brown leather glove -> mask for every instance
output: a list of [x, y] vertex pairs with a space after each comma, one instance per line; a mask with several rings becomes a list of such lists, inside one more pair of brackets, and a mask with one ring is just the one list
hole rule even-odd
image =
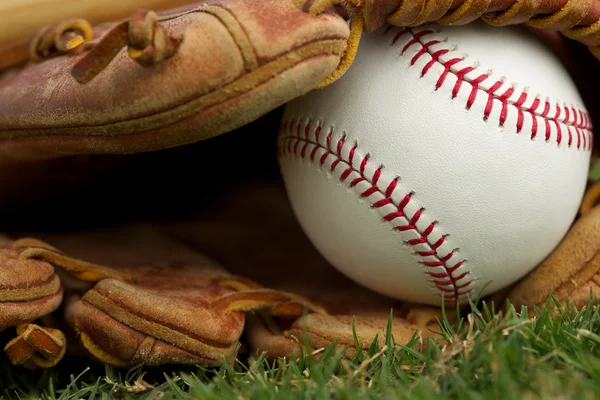
[[24, 364], [32, 368], [38, 365], [51, 366], [60, 360], [64, 354], [66, 344], [63, 332], [46, 329], [30, 323], [58, 309], [64, 295], [58, 277], [51, 265], [37, 261], [19, 259], [20, 251], [11, 248], [9, 239], [3, 236], [0, 253], [1, 264], [0, 273], [0, 331], [16, 326], [18, 336], [5, 346], [5, 350], [14, 364]]
[[[374, 30], [385, 22], [403, 26], [427, 22], [466, 23], [482, 16], [490, 24], [522, 23], [559, 30], [596, 50], [596, 21], [600, 19], [598, 1], [389, 1], [343, 2], [351, 25], [331, 9], [337, 1], [271, 0], [213, 0], [158, 15], [141, 9], [126, 21], [92, 28], [82, 19], [47, 26], [26, 45], [1, 54], [0, 81], [0, 189], [6, 227], [14, 238], [35, 237], [45, 242], [17, 241], [4, 251], [52, 255], [51, 259], [28, 258], [16, 264], [2, 263], [3, 271], [26, 269], [41, 261], [41, 286], [66, 264], [78, 269], [108, 264], [106, 271], [126, 271], [133, 280], [95, 277], [96, 286], [80, 285], [82, 276], [61, 275], [69, 296], [61, 310], [85, 349], [97, 359], [115, 365], [178, 363], [220, 364], [235, 355], [245, 318], [241, 312], [261, 311], [250, 317], [246, 333], [252, 348], [284, 356], [308, 336], [314, 349], [341, 338], [341, 344], [355, 345], [350, 322], [355, 315], [359, 345], [366, 346], [384, 329], [391, 306], [395, 308], [394, 331], [397, 341], [406, 343], [415, 333], [424, 339], [436, 325], [428, 316], [362, 289], [338, 275], [315, 253], [291, 218], [286, 201], [262, 187], [274, 177], [276, 113], [264, 115], [292, 99], [340, 77], [351, 63], [361, 32]], [[573, 70], [591, 66], [576, 43], [550, 35], [567, 54], [577, 54]], [[32, 313], [15, 317], [5, 327], [26, 323], [52, 311], [58, 303], [44, 309], [34, 304]], [[11, 274], [1, 274], [0, 289], [25, 286]], [[125, 220], [145, 220], [145, 225], [119, 224], [105, 231], [94, 225]], [[166, 150], [226, 133], [230, 134], [187, 147], [188, 154]], [[239, 181], [252, 185], [253, 190], [231, 190]], [[209, 262], [203, 253], [215, 259], [235, 276]], [[16, 301], [27, 303], [40, 297], [30, 296]], [[249, 124], [262, 116], [264, 124]], [[266, 222], [276, 217], [283, 218], [272, 225]], [[261, 156], [274, 162], [261, 165]], [[152, 150], [158, 154], [131, 155]]]
[[[58, 312], [75, 332], [83, 349], [96, 360], [120, 367], [136, 365], [189, 364], [215, 366], [234, 360], [240, 345], [240, 339], [244, 326], [248, 343], [253, 350], [267, 351], [270, 356], [287, 356], [298, 350], [295, 346], [300, 345], [310, 351], [324, 347], [338, 339], [340, 347], [349, 346], [347, 357], [354, 357], [356, 350], [354, 331], [360, 345], [365, 351], [377, 337], [383, 346], [390, 309], [397, 309], [392, 322], [395, 339], [404, 344], [415, 338], [419, 347], [436, 326], [434, 321], [420, 319], [421, 314], [358, 286], [330, 267], [312, 246], [297, 223], [287, 200], [282, 183], [278, 179], [268, 178], [271, 182], [260, 185], [241, 184], [221, 190], [202, 200], [181, 219], [121, 225], [109, 228], [67, 232], [27, 231], [12, 233], [25, 238], [12, 243], [8, 252], [18, 251], [25, 255], [19, 269], [30, 270], [38, 266], [68, 271], [61, 276], [66, 292], [64, 307]], [[232, 275], [200, 252], [207, 253], [240, 275]], [[267, 289], [251, 281], [248, 277], [274, 288]], [[251, 312], [247, 325], [242, 312]]]
[[87, 263], [75, 263], [59, 254], [50, 247], [41, 248], [36, 241], [24, 240], [12, 242], [3, 236], [0, 248], [0, 331], [16, 326], [17, 337], [5, 345], [4, 350], [13, 364], [25, 366], [29, 368], [48, 367], [56, 365], [65, 354], [66, 342], [64, 334], [59, 330], [41, 326], [31, 323], [46, 316], [58, 308], [63, 298], [63, 290], [54, 266], [58, 267], [85, 282], [96, 282], [106, 278], [125, 279], [124, 275], [110, 269]]
[[[232, 291], [216, 283], [218, 278], [228, 277], [227, 273], [208, 258], [173, 241], [151, 226], [141, 224], [108, 229], [64, 234], [36, 232], [35, 237], [40, 237], [60, 247], [60, 252], [44, 242], [21, 240], [14, 244], [29, 251], [48, 252], [68, 258], [71, 263], [86, 270], [90, 260], [112, 265], [127, 279], [105, 278], [92, 286], [84, 284], [79, 276], [62, 278], [67, 292], [64, 311], [66, 319], [76, 332], [83, 347], [98, 360], [117, 366], [128, 366], [140, 363], [151, 365], [175, 363], [186, 364], [219, 365], [236, 354], [238, 343], [244, 324], [244, 315], [236, 312], [225, 313], [212, 307], [210, 301]], [[60, 261], [45, 257], [50, 265], [60, 268]]]

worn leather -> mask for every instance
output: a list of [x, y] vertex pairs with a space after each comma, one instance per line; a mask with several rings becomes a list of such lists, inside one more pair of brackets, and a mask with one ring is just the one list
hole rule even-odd
[[600, 20], [600, 1], [596, 0], [466, 0], [437, 0], [433, 1], [421, 0], [369, 0], [361, 2], [351, 1], [345, 2], [332, 0], [328, 2], [334, 4], [345, 4], [355, 17], [363, 20], [365, 32], [373, 32], [387, 23], [398, 27], [417, 26], [435, 21], [442, 25], [461, 25], [469, 23], [479, 18], [491, 25], [500, 26], [520, 24], [562, 32], [566, 36], [585, 44], [597, 58], [600, 54], [600, 38], [598, 31]]
[[[351, 345], [347, 357], [355, 355], [352, 321], [355, 316], [357, 338], [364, 350], [377, 338], [383, 346], [390, 308], [394, 308], [393, 331], [397, 341], [407, 343], [416, 335], [424, 341], [436, 324], [410, 315], [406, 306], [362, 288], [344, 277], [327, 264], [306, 238], [293, 216], [281, 180], [270, 178], [261, 185], [240, 184], [221, 189], [186, 212], [185, 218], [153, 223], [119, 225], [109, 228], [60, 232], [38, 231], [14, 232], [17, 237], [34, 237], [43, 242], [26, 239], [15, 242], [20, 248], [30, 252], [30, 261], [40, 257], [58, 268], [66, 264], [61, 258], [53, 262], [52, 254], [64, 255], [75, 266], [91, 265], [95, 268], [79, 268], [86, 274], [105, 265], [126, 276], [127, 280], [108, 278], [89, 284], [81, 280], [88, 275], [74, 275], [75, 267], [61, 276], [67, 295], [63, 313], [84, 348], [94, 359], [116, 366], [178, 364], [220, 365], [236, 356], [243, 328], [253, 351], [267, 351], [271, 357], [290, 355], [297, 350], [298, 338], [309, 339], [316, 350], [340, 338], [339, 346]], [[231, 306], [240, 310], [253, 311], [247, 324], [242, 313], [230, 310]], [[11, 354], [17, 354], [26, 336], [15, 341]], [[238, 278], [221, 268], [220, 263], [244, 277]], [[58, 253], [45, 253], [37, 248], [57, 249]], [[263, 243], [278, 242], [265, 252]], [[281, 267], [290, 272], [282, 275]], [[248, 278], [260, 284], [248, 283]], [[262, 289], [263, 285], [276, 290]]]
[[[115, 365], [178, 363], [218, 364], [235, 354], [244, 319], [239, 311], [261, 309], [244, 324], [251, 350], [266, 351], [272, 356], [289, 355], [309, 338], [312, 344], [307, 349], [319, 349], [338, 339], [352, 351], [355, 343], [351, 328], [354, 315], [360, 347], [366, 348], [377, 335], [381, 339], [391, 307], [394, 311], [393, 327], [397, 342], [407, 343], [415, 333], [423, 340], [436, 328], [430, 313], [414, 313], [414, 308], [360, 287], [334, 270], [309, 243], [294, 218], [280, 183], [257, 173], [266, 164], [275, 164], [275, 134], [279, 120], [235, 132], [189, 147], [186, 163], [178, 153], [154, 154], [144, 159], [128, 153], [172, 147], [227, 132], [306, 92], [336, 68], [348, 37], [348, 26], [336, 15], [309, 16], [302, 1], [230, 1], [207, 2], [219, 11], [202, 10], [157, 22], [170, 36], [183, 39], [176, 52], [151, 66], [142, 66], [131, 57], [132, 48], [120, 49], [115, 59], [91, 81], [82, 86], [73, 79], [73, 66], [89, 54], [87, 46], [80, 54], [62, 55], [0, 74], [0, 188], [4, 222], [13, 221], [13, 237], [35, 236], [82, 260], [112, 265], [139, 275], [135, 284], [109, 278], [91, 286], [60, 274], [69, 296], [63, 307], [70, 325], [79, 333], [80, 341], [95, 358]], [[0, 304], [0, 321], [4, 328], [36, 319], [56, 309], [60, 299], [57, 291], [49, 290], [49, 300], [39, 294], [56, 274], [51, 262], [33, 259], [14, 261], [20, 250], [9, 249], [0, 263], [0, 295], [8, 300]], [[485, 1], [427, 3], [415, 1], [401, 3], [409, 9], [397, 13], [397, 0], [364, 1], [366, 25], [374, 29], [395, 16], [408, 24], [434, 16], [449, 24], [464, 24], [482, 14]], [[36, 325], [25, 325], [14, 342], [15, 358], [25, 365], [41, 367], [58, 336], [48, 335], [35, 342]], [[597, 0], [585, 14], [582, 7], [557, 20], [565, 24], [583, 16], [566, 34], [578, 35], [587, 46], [596, 44], [595, 22], [600, 14]], [[507, 24], [528, 19], [524, 3], [514, 14], [501, 14], [515, 5], [514, 1], [491, 1], [487, 12], [498, 12]], [[253, 287], [245, 292], [222, 284], [235, 273], [277, 290]], [[159, 214], [176, 220], [139, 225], [119, 225], [110, 229], [91, 228], [100, 221], [156, 220]], [[538, 14], [554, 15], [566, 5], [563, 0], [541, 1]], [[536, 280], [566, 289], [570, 281], [557, 273], [556, 278]], [[115, 24], [95, 28], [95, 38], [99, 38]], [[514, 297], [516, 302], [537, 303], [542, 296], [531, 299]], [[235, 306], [237, 310], [215, 310], [215, 304]], [[308, 297], [295, 304], [286, 293]], [[589, 70], [578, 77], [589, 87]], [[125, 153], [129, 155], [98, 157], [97, 153]], [[14, 302], [14, 288], [27, 295]], [[317, 50], [311, 55], [298, 50], [312, 46]], [[216, 267], [204, 253], [229, 270]], [[182, 204], [193, 205], [196, 210], [182, 210]], [[576, 280], [587, 288], [592, 280]], [[206, 107], [211, 94], [219, 98]], [[593, 267], [587, 260], [582, 264], [586, 271]], [[539, 287], [531, 293], [540, 294], [546, 287]], [[62, 157], [84, 153], [95, 156]], [[217, 139], [224, 146], [210, 147]], [[236, 17], [242, 28], [226, 16]], [[177, 277], [164, 271], [180, 271]], [[555, 267], [545, 269], [552, 277]], [[244, 189], [237, 179], [249, 184]], [[46, 347], [37, 346], [46, 338]]]
[[20, 236], [34, 236], [52, 244], [71, 257], [98, 264], [109, 265], [132, 276], [134, 281], [128, 282], [116, 279], [103, 279], [91, 288], [79, 285], [80, 279], [63, 279], [70, 297], [65, 306], [65, 317], [77, 334], [83, 347], [96, 359], [117, 366], [127, 366], [143, 363], [149, 365], [172, 364], [198, 364], [210, 366], [220, 365], [236, 354], [238, 343], [244, 324], [243, 314], [216, 309], [210, 305], [211, 301], [231, 291], [215, 283], [215, 278], [229, 276], [224, 270], [208, 258], [170, 239], [151, 226], [135, 225], [84, 232], [74, 232], [66, 234], [53, 234], [38, 232], [24, 233]]
[[4, 240], [0, 249], [0, 290], [0, 331], [25, 323], [31, 322], [56, 310], [59, 306], [63, 297], [63, 289], [53, 267], [46, 262], [42, 261], [23, 259], [19, 257], [22, 251], [10, 248], [10, 240]]
[[[176, 54], [154, 66], [144, 68], [129, 57], [124, 48], [92, 82], [82, 85], [71, 77], [72, 66], [87, 54], [57, 57], [0, 75], [0, 152], [5, 155], [0, 162], [49, 158], [82, 153], [128, 153], [154, 150], [183, 145], [229, 131], [245, 124], [313, 88], [337, 66], [348, 36], [348, 25], [339, 17], [331, 14], [312, 16], [303, 12], [290, 0], [270, 0], [258, 3], [241, 0], [215, 1], [195, 5], [198, 10], [159, 22], [169, 35], [182, 40]], [[96, 36], [106, 32], [105, 27], [97, 29]]]
[[5, 345], [4, 350], [8, 358], [13, 365], [21, 365], [29, 369], [48, 368], [55, 366], [61, 361], [66, 352], [67, 343], [64, 333], [60, 330], [41, 326], [34, 324], [22, 324], [17, 326], [17, 336]]
[[[503, 19], [504, 23], [510, 25], [527, 22], [533, 17], [537, 16], [534, 23], [543, 23], [545, 27], [555, 29], [563, 29], [575, 26], [586, 26], [594, 24], [600, 17], [600, 2], [588, 0], [577, 1], [567, 0], [528, 0], [524, 1], [504, 0], [497, 1], [479, 0], [430, 1], [420, 0], [406, 1], [396, 0], [368, 0], [364, 6], [366, 19], [366, 25], [369, 31], [376, 30], [385, 22], [399, 26], [413, 26], [428, 22], [439, 22], [439, 19], [454, 20], [451, 16], [462, 15], [465, 19], [457, 19], [452, 23], [461, 24], [471, 22], [475, 16], [485, 16], [487, 20]], [[555, 24], [559, 21], [564, 21], [560, 24]]]
[[63, 288], [57, 272], [57, 268], [68, 272], [82, 282], [95, 282], [106, 278], [123, 279], [125, 275], [111, 269], [84, 262], [75, 262], [59, 253], [51, 246], [41, 243], [34, 239], [25, 239], [12, 241], [6, 237], [2, 237], [0, 251], [0, 331], [15, 326], [17, 336], [4, 346], [4, 350], [13, 365], [22, 365], [28, 368], [49, 368], [59, 363], [66, 351], [66, 338], [60, 330], [36, 325], [32, 323], [47, 316], [58, 308], [63, 298]]

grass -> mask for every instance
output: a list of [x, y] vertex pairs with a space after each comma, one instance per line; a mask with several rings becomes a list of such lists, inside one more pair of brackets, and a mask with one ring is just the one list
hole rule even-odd
[[[145, 369], [140, 366], [127, 371], [114, 369], [80, 359], [71, 359], [58, 368], [47, 371], [31, 371], [0, 365], [0, 392], [8, 399], [42, 398], [47, 399], [103, 399], [108, 398], [175, 399], [199, 398], [204, 399], [303, 399], [320, 398], [347, 399], [538, 399], [600, 399], [600, 310], [591, 298], [589, 304], [579, 311], [570, 306], [563, 308], [555, 301], [535, 310], [509, 308], [506, 313], [494, 313], [493, 306], [483, 303], [455, 325], [445, 319], [441, 320], [443, 340], [428, 342], [426, 351], [420, 352], [413, 350], [420, 345], [416, 339], [405, 345], [399, 344], [388, 334], [389, 326], [382, 329], [386, 344], [381, 347], [374, 343], [368, 351], [360, 352], [354, 360], [346, 361], [333, 345], [314, 354], [302, 354], [295, 360], [284, 359], [269, 361], [262, 356], [248, 352], [233, 363], [218, 369], [189, 368], [185, 369]], [[558, 307], [554, 315], [549, 312], [552, 304]]]

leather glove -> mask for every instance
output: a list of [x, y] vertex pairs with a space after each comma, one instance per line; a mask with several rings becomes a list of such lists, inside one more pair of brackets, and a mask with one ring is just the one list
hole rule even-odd
[[[227, 165], [258, 189], [261, 177], [245, 172], [247, 157], [273, 145], [277, 121], [251, 129], [247, 126], [294, 98], [338, 79], [350, 65], [361, 34], [387, 24], [411, 26], [434, 21], [444, 24], [466, 24], [478, 18], [495, 25], [523, 23], [560, 32], [597, 51], [597, 3], [592, 1], [459, 2], [443, 1], [350, 1], [335, 9], [336, 1], [264, 0], [214, 0], [159, 13], [138, 9], [129, 20], [93, 27], [84, 20], [58, 21], [40, 30], [25, 46], [18, 44], [0, 56], [0, 132], [1, 200], [14, 241], [4, 249], [21, 261], [4, 264], [1, 288], [31, 288], [14, 276], [22, 270], [39, 273], [41, 287], [68, 264], [76, 269], [90, 265], [115, 274], [123, 279], [95, 276], [95, 286], [81, 285], [81, 275], [67, 273], [60, 281], [69, 295], [58, 314], [63, 315], [85, 350], [97, 359], [120, 367], [137, 363], [197, 363], [214, 366], [234, 356], [245, 325], [250, 346], [277, 355], [289, 355], [304, 336], [318, 348], [340, 338], [342, 344], [354, 345], [350, 317], [355, 315], [357, 336], [363, 348], [381, 333], [391, 307], [395, 308], [394, 331], [397, 340], [405, 343], [414, 337], [424, 338], [437, 328], [429, 313], [369, 293], [334, 273], [306, 242], [290, 219], [278, 225], [277, 236], [295, 230], [293, 243], [307, 259], [299, 266], [291, 248], [280, 256], [251, 264], [238, 249], [249, 243], [274, 257], [277, 250], [255, 241], [264, 225], [238, 238], [215, 239], [218, 229], [204, 227], [210, 215], [221, 215], [218, 224], [230, 234], [237, 232], [225, 223], [254, 192], [219, 197], [207, 182], [207, 174], [233, 178], [219, 162], [202, 168], [202, 199], [222, 199], [213, 207], [199, 202], [180, 221], [156, 224], [158, 206], [143, 217], [145, 224], [121, 224], [108, 230], [96, 230], [90, 210], [110, 211], [113, 219], [132, 219], [140, 204], [162, 206], [173, 213], [180, 208], [173, 198], [196, 198], [184, 190], [198, 180], [193, 168], [181, 168], [162, 180], [150, 161], [162, 156], [136, 157], [131, 153], [165, 150], [205, 140], [192, 148], [203, 157], [226, 154]], [[22, 302], [6, 327], [28, 323], [55, 310], [61, 301], [55, 290], [52, 305], [43, 309], [34, 303], [39, 297], [7, 298], [9, 303]], [[598, 68], [578, 50], [582, 47], [545, 30], [560, 55], [577, 54], [573, 70]], [[78, 230], [65, 228], [64, 220], [77, 218], [77, 212], [63, 208], [84, 201], [86, 213]], [[220, 134], [229, 140], [224, 152], [212, 153], [210, 147]], [[246, 131], [253, 139], [249, 148], [231, 131]], [[21, 258], [24, 253], [52, 255], [51, 259]], [[307, 271], [299, 278], [286, 282], [289, 271]], [[22, 215], [37, 216], [26, 230]], [[147, 183], [140, 193], [126, 186], [133, 184]], [[207, 316], [204, 320], [192, 320], [191, 310]], [[58, 219], [65, 232], [52, 232]], [[184, 184], [174, 191], [170, 179]], [[547, 290], [545, 279], [538, 279], [542, 291]], [[280, 200], [269, 208], [285, 207]], [[228, 272], [203, 254], [224, 265]], [[243, 314], [251, 312], [248, 324]], [[326, 277], [322, 283], [313, 278]]]

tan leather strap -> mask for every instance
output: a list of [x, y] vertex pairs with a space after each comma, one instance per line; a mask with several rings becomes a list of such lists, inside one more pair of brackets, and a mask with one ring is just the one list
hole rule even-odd
[[60, 330], [42, 327], [34, 324], [23, 324], [16, 327], [18, 336], [12, 340], [5, 346], [4, 350], [8, 358], [13, 365], [21, 365], [29, 369], [48, 368], [55, 366], [63, 357], [66, 351], [66, 340], [64, 335]]
[[590, 46], [600, 46], [600, 20], [589, 26], [576, 27], [568, 29], [562, 32], [565, 36], [578, 41], [585, 45]]
[[528, 22], [529, 25], [534, 27], [557, 30], [566, 30], [578, 25], [588, 14], [594, 0], [567, 0], [566, 4], [554, 13], [549, 15], [538, 15], [531, 18]]
[[410, 26], [418, 26], [428, 22], [437, 21], [445, 15], [450, 9], [452, 5], [453, 1], [451, 0], [426, 0], [423, 9], [421, 13], [416, 20], [411, 23]]
[[[465, 24], [471, 22], [479, 15], [486, 21], [494, 21], [494, 24], [513, 25], [527, 22], [540, 27], [557, 30], [562, 30], [577, 26], [589, 26], [600, 19], [600, 0], [496, 0], [492, 1], [482, 0], [453, 0], [443, 15], [439, 15], [439, 11], [447, 7], [447, 0], [402, 0], [386, 1], [386, 7], [378, 7], [377, 4], [385, 0], [365, 0], [363, 8], [370, 10], [367, 15], [370, 19], [365, 21], [368, 31], [372, 31], [387, 23], [397, 26], [412, 26], [427, 22], [451, 22], [455, 24]], [[372, 10], [377, 10], [388, 13], [385, 15], [377, 15]], [[392, 12], [387, 11], [390, 7], [390, 1], [394, 7]]]
[[[589, 46], [592, 53], [600, 59], [600, 42], [599, 38], [600, 24], [600, 0], [432, 0], [353, 0], [349, 2], [341, 0], [318, 0], [319, 8], [312, 7], [309, 11], [315, 14], [334, 5], [342, 5], [347, 8], [352, 19], [360, 19], [365, 31], [374, 31], [386, 23], [397, 26], [416, 26], [431, 22], [436, 22], [443, 25], [458, 25], [470, 23], [479, 17], [488, 24], [498, 26], [520, 24], [527, 24], [534, 27], [563, 31], [567, 37], [574, 38]], [[352, 63], [345, 60], [332, 75], [323, 82], [320, 87], [328, 85], [343, 75]], [[358, 48], [358, 40], [354, 34], [349, 40], [349, 48]]]
[[232, 276], [218, 277], [213, 280], [220, 285], [235, 290], [235, 292], [229, 293], [218, 298], [211, 302], [213, 306], [229, 312], [244, 312], [264, 310], [269, 314], [275, 316], [300, 316], [307, 312], [326, 315], [327, 311], [322, 307], [301, 296], [292, 293], [264, 288], [258, 284], [242, 277]]
[[461, 6], [453, 10], [448, 11], [448, 12], [437, 20], [442, 25], [463, 25], [478, 19], [488, 10], [491, 0], [466, 0]]
[[513, 5], [502, 11], [488, 13], [482, 16], [483, 21], [494, 26], [501, 26], [518, 24], [523, 23], [531, 19], [537, 13], [541, 6], [542, 0], [533, 0], [531, 1], [516, 1]]
[[27, 44], [19, 45], [0, 51], [0, 71], [10, 67], [22, 65], [30, 61], [37, 62], [66, 54], [76, 54], [82, 51], [91, 43], [92, 37], [92, 27], [88, 22], [82, 19], [72, 19], [63, 21], [43, 28], [31, 38]]
[[176, 14], [159, 18], [155, 12], [147, 10], [137, 10], [132, 16], [130, 20], [122, 22], [109, 31], [73, 68], [73, 75], [78, 82], [87, 83], [107, 66], [123, 47], [127, 46], [129, 56], [140, 64], [145, 66], [157, 64], [161, 61], [174, 55], [182, 40], [178, 37], [171, 37], [157, 22], [177, 17], [185, 13]]
[[379, 23], [371, 23], [367, 22], [367, 26], [369, 27], [368, 31], [372, 31], [378, 28], [385, 23], [388, 23], [395, 26], [412, 26], [414, 22], [418, 19], [423, 12], [426, 4], [426, 0], [416, 0], [412, 1], [404, 1], [397, 5], [392, 13], [386, 16], [378, 16], [374, 15], [369, 17], [373, 19], [373, 22], [377, 21]]
[[95, 282], [108, 278], [131, 282], [136, 281], [131, 274], [108, 267], [94, 264], [66, 256], [52, 246], [39, 240], [31, 238], [23, 238], [13, 242], [12, 248], [22, 250], [18, 257], [23, 260], [32, 259], [45, 261], [52, 265], [65, 271], [80, 281]]

